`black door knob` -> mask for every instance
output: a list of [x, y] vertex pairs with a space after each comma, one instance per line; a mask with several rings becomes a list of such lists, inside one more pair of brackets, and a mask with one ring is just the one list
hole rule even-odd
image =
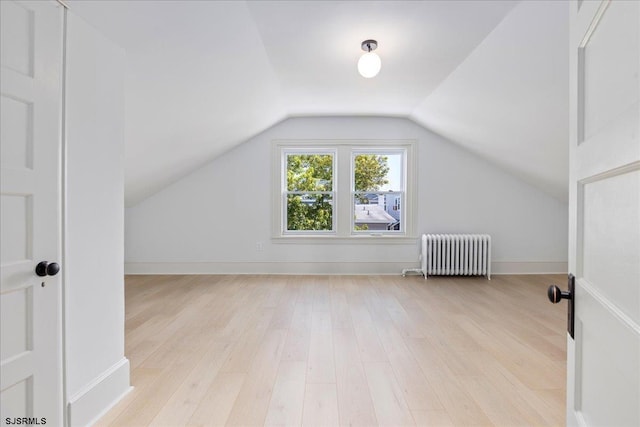
[[35, 269], [35, 273], [40, 277], [51, 276], [55, 276], [60, 270], [59, 264], [55, 262], [49, 263], [47, 261], [43, 261], [38, 263]]
[[560, 302], [561, 299], [565, 299], [572, 300], [572, 295], [570, 291], [561, 291], [559, 287], [555, 285], [549, 286], [547, 294], [550, 301], [554, 304]]
[[554, 304], [559, 302], [563, 299], [568, 299], [568, 305], [567, 330], [572, 340], [574, 337], [574, 333], [575, 319], [574, 315], [575, 311], [575, 278], [572, 274], [568, 274], [568, 291], [561, 291], [559, 287], [555, 285], [549, 286], [547, 293], [549, 300]]

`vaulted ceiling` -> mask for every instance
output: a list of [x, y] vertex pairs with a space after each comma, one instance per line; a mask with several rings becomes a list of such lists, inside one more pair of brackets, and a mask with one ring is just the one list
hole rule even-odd
[[[133, 205], [285, 118], [294, 116], [363, 115], [407, 117], [496, 164], [555, 197], [566, 200], [568, 117], [568, 6], [563, 2], [474, 1], [92, 1], [70, 0], [70, 9], [126, 50], [126, 156], [125, 189], [128, 206]], [[364, 79], [355, 70], [362, 40], [376, 38], [383, 69], [374, 79]]]

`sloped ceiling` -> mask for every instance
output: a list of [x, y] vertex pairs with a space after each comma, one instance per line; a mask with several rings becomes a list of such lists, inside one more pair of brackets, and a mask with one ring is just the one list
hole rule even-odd
[[415, 121], [497, 164], [559, 199], [566, 201], [568, 196], [569, 78], [568, 26], [569, 10], [565, 2], [523, 2], [508, 15], [485, 39], [410, 115]]
[[[469, 1], [162, 1], [71, 1], [70, 9], [126, 50], [126, 153], [125, 190], [128, 207], [135, 204], [258, 133], [288, 117], [304, 115], [372, 115], [408, 117], [514, 173], [558, 198], [566, 198], [567, 136], [568, 11], [565, 2]], [[377, 38], [383, 64], [380, 74], [371, 80], [360, 77], [356, 69], [362, 39]]]

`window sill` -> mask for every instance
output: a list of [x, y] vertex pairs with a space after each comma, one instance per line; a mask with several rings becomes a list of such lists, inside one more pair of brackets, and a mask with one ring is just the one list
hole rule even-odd
[[417, 243], [419, 239], [418, 237], [399, 236], [387, 235], [374, 235], [368, 234], [366, 235], [338, 236], [332, 235], [306, 236], [275, 236], [270, 240], [275, 244], [307, 244], [311, 245], [324, 244], [348, 245], [355, 244], [386, 244], [409, 245], [413, 245]]

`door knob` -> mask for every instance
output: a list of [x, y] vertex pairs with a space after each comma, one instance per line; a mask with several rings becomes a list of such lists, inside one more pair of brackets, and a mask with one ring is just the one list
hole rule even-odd
[[547, 294], [550, 301], [554, 304], [560, 302], [561, 299], [566, 299], [571, 300], [573, 296], [570, 291], [561, 291], [559, 287], [555, 285], [551, 285], [548, 289]]
[[60, 270], [59, 264], [55, 262], [49, 263], [46, 261], [42, 261], [38, 263], [35, 269], [35, 273], [40, 277], [51, 276], [55, 276]]
[[549, 300], [554, 304], [559, 302], [563, 299], [568, 299], [568, 305], [567, 330], [572, 339], [574, 338], [574, 332], [575, 320], [574, 316], [575, 310], [575, 278], [572, 273], [568, 275], [568, 291], [562, 291], [558, 286], [554, 285], [549, 286], [547, 293]]

